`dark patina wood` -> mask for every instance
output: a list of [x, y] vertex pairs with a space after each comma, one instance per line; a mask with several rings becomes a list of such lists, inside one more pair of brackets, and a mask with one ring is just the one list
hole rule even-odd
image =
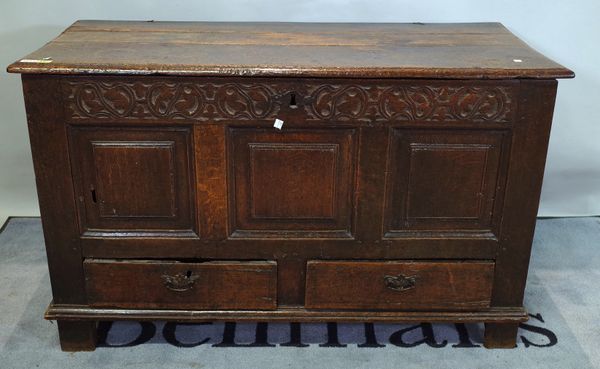
[[95, 350], [97, 341], [97, 336], [96, 332], [98, 324], [96, 320], [90, 321], [58, 320], [57, 323], [59, 334], [61, 349], [66, 352], [93, 351]]
[[276, 308], [277, 276], [277, 264], [273, 262], [206, 262], [202, 263], [138, 260], [124, 260], [87, 259], [84, 264], [88, 302], [92, 307], [155, 308], [238, 309], [263, 309], [270, 310]]
[[[517, 323], [526, 320], [523, 297], [558, 78], [572, 77], [574, 73], [536, 53], [499, 24], [371, 24], [191, 23], [79, 21], [45, 47], [8, 67], [9, 72], [21, 72], [54, 300], [45, 317], [57, 320], [63, 350], [93, 350], [96, 321], [113, 319], [207, 321], [486, 322], [485, 347], [515, 347]], [[274, 119], [285, 121], [281, 131], [273, 128]]]
[[270, 321], [285, 322], [350, 322], [354, 323], [371, 322], [499, 322], [501, 328], [507, 323], [517, 323], [529, 320], [524, 308], [492, 308], [476, 311], [361, 311], [306, 309], [298, 307], [280, 307], [276, 310], [229, 310], [149, 309], [125, 309], [95, 308], [84, 305], [59, 305], [51, 304], [48, 308], [45, 315], [46, 319], [58, 319], [68, 321], [129, 320], [163, 320], [187, 322], [228, 321], [236, 320], [243, 321], [266, 322]]
[[536, 52], [498, 23], [432, 24], [415, 23], [411, 24], [237, 23], [87, 21], [77, 21], [55, 40], [24, 59], [29, 60], [51, 58], [52, 62], [43, 64], [20, 62], [13, 64], [9, 70], [16, 73], [99, 74], [153, 74], [223, 76], [296, 76], [389, 78], [394, 77], [443, 78], [557, 78], [572, 77], [574, 73]]
[[494, 262], [430, 262], [390, 261], [386, 262], [364, 261], [309, 261], [307, 265], [305, 306], [308, 308], [331, 309], [425, 310], [476, 310], [489, 308], [491, 299]]

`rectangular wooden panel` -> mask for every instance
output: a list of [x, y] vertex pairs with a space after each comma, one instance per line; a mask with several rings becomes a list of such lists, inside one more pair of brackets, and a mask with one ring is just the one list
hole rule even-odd
[[101, 307], [199, 309], [275, 309], [277, 305], [277, 264], [272, 261], [249, 261], [245, 262], [221, 261], [198, 263], [146, 260], [131, 260], [127, 261], [96, 259], [86, 259], [84, 263], [88, 301], [91, 306]]
[[[253, 219], [325, 219], [334, 220], [335, 212], [336, 166], [339, 153], [339, 146], [335, 144], [292, 143], [284, 144], [260, 143], [249, 143], [250, 155], [251, 214]], [[286, 179], [285, 184], [272, 179]]]
[[354, 208], [353, 192], [355, 180], [354, 175], [355, 159], [355, 129], [312, 130], [308, 131], [292, 130], [281, 132], [263, 129], [229, 129], [229, 152], [228, 165], [231, 173], [230, 190], [231, 231], [234, 237], [338, 237], [347, 238], [351, 237]]
[[502, 159], [505, 154], [506, 133], [502, 131], [465, 131], [433, 130], [429, 131], [394, 129], [389, 153], [385, 219], [385, 232], [387, 237], [399, 237], [427, 232], [432, 233], [461, 233], [465, 231], [496, 232], [503, 191], [505, 184], [505, 163]]
[[84, 233], [119, 231], [140, 232], [173, 231], [178, 232], [195, 230], [194, 207], [194, 189], [190, 182], [193, 177], [191, 134], [190, 130], [185, 128], [141, 129], [121, 129], [102, 127], [71, 128], [71, 148], [73, 165], [76, 172], [75, 181], [79, 198], [81, 226]]
[[305, 304], [307, 308], [318, 309], [375, 309], [398, 310], [404, 309], [427, 310], [435, 309], [452, 310], [474, 310], [490, 307], [494, 267], [494, 263], [485, 261], [469, 262], [357, 261], [309, 261], [307, 267]]
[[[91, 143], [96, 177], [96, 185], [93, 201], [98, 202], [99, 218], [176, 218], [176, 203], [174, 148], [175, 143], [171, 141], [144, 141], [122, 142], [112, 140]], [[154, 170], [155, 174], [150, 182], [146, 181], [150, 169]], [[97, 199], [101, 193], [101, 199]]]

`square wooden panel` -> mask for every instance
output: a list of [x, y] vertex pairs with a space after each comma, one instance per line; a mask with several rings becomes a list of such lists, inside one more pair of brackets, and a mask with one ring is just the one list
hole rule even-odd
[[275, 132], [269, 129], [252, 129], [232, 128], [228, 131], [230, 186], [229, 197], [230, 215], [230, 233], [232, 237], [269, 237], [290, 238], [318, 237], [351, 238], [354, 207], [352, 195], [354, 189], [355, 133], [353, 129], [320, 130]]
[[190, 181], [193, 171], [190, 158], [191, 138], [189, 129], [147, 129], [73, 128], [71, 132], [71, 146], [73, 165], [76, 171], [75, 182], [79, 195], [81, 226], [83, 233], [120, 231], [145, 233], [169, 231], [176, 235], [182, 231], [192, 232], [194, 228], [193, 219], [194, 206], [193, 191]]
[[424, 236], [428, 233], [449, 235], [464, 232], [494, 233], [505, 180], [502, 156], [505, 144], [505, 133], [501, 131], [444, 131], [440, 130], [422, 131], [394, 129], [391, 138], [386, 189], [384, 229], [385, 237], [400, 237], [417, 233]]

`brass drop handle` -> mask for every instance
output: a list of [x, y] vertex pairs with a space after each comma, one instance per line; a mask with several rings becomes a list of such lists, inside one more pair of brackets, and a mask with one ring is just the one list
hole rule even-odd
[[198, 275], [192, 275], [192, 271], [188, 271], [185, 273], [180, 273], [173, 275], [162, 274], [163, 283], [165, 287], [173, 291], [179, 292], [183, 292], [189, 290], [193, 288], [194, 284], [199, 277]]
[[404, 291], [409, 290], [414, 288], [416, 284], [416, 276], [406, 276], [402, 274], [399, 274], [395, 276], [388, 275], [384, 276], [384, 280], [385, 286], [389, 289], [396, 291]]

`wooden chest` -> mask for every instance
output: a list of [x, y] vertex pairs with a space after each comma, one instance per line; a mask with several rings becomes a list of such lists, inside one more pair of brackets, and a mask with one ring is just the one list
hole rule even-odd
[[486, 322], [486, 347], [514, 347], [518, 323], [527, 320], [523, 298], [558, 78], [572, 78], [574, 73], [536, 53], [499, 24], [343, 24], [131, 22], [79, 21], [45, 47], [8, 67], [9, 72], [22, 73], [27, 115], [54, 299], [45, 316], [57, 320], [63, 350], [94, 350], [96, 321], [113, 319], [207, 321]]

